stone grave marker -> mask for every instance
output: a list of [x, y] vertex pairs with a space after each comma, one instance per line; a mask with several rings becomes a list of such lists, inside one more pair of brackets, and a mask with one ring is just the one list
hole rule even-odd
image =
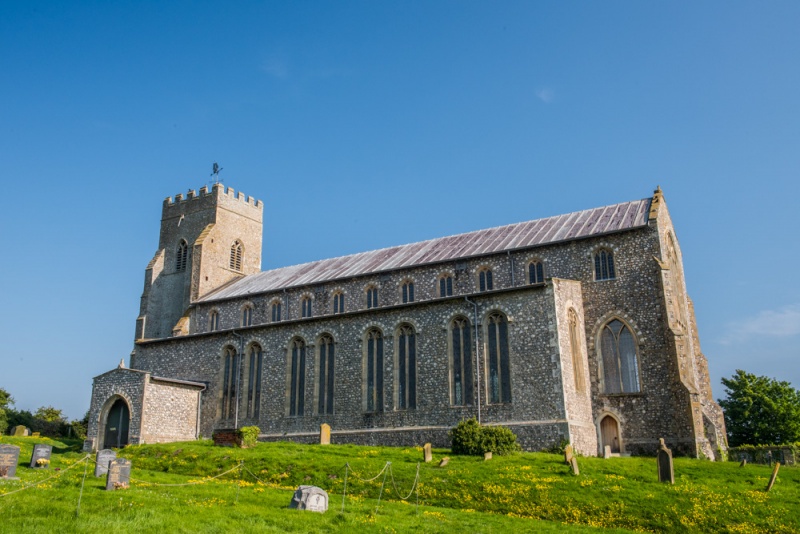
[[747, 464], [747, 459], [745, 458], [743, 458], [739, 466], [741, 467], [745, 467]]
[[117, 458], [110, 462], [108, 466], [106, 486], [105, 490], [114, 490], [126, 488], [129, 486], [130, 481], [131, 461], [123, 458]]
[[98, 450], [96, 454], [94, 477], [100, 477], [107, 474], [109, 465], [110, 462], [116, 459], [116, 452], [110, 449]]
[[82, 451], [85, 452], [91, 452], [94, 448], [94, 440], [90, 438], [85, 440], [84, 439]]
[[432, 461], [432, 456], [431, 443], [425, 443], [423, 447], [424, 456], [424, 460], [426, 463]]
[[780, 466], [780, 462], [776, 462], [771, 476], [767, 486], [765, 490], [765, 492], [769, 492], [773, 486], [776, 480]]
[[575, 458], [573, 455], [570, 461], [570, 465], [572, 474], [576, 476], [580, 474], [580, 473], [576, 456]]
[[303, 510], [319, 512], [323, 513], [327, 511], [328, 507], [328, 496], [327, 492], [320, 488], [315, 486], [305, 485], [301, 485], [295, 492], [290, 503], [289, 508]]
[[19, 459], [20, 449], [18, 446], [10, 445], [4, 445], [0, 444], [0, 478], [7, 479], [15, 479], [16, 470]]
[[564, 455], [565, 463], [569, 465], [571, 461], [574, 456], [574, 451], [572, 445], [567, 445], [564, 450]]
[[320, 425], [320, 445], [329, 445], [331, 436], [331, 429], [330, 425], [324, 423]]
[[12, 431], [12, 435], [16, 437], [20, 437], [29, 436], [30, 434], [30, 430], [26, 427], [23, 425], [18, 425], [14, 427]]
[[30, 462], [29, 467], [34, 468], [45, 468], [49, 467], [52, 450], [52, 446], [43, 444], [35, 444], [33, 450]]
[[443, 467], [446, 466], [449, 462], [449, 457], [445, 457], [440, 461], [439, 466], [439, 467]]
[[659, 439], [659, 448], [657, 454], [658, 474], [660, 482], [674, 484], [674, 474], [672, 454], [670, 449], [666, 447], [663, 437]]
[[40, 432], [33, 432], [32, 434], [31, 432], [31, 437], [41, 437], [41, 436]]
[[484, 460], [487, 461], [492, 459], [493, 455], [491, 451], [488, 451], [484, 453]]
[[611, 446], [609, 445], [605, 445], [604, 450], [604, 458], [611, 458], [612, 453], [611, 452]]

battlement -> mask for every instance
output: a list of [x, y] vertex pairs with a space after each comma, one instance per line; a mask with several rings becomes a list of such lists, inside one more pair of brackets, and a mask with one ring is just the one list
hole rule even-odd
[[199, 193], [195, 190], [189, 190], [186, 195], [180, 193], [172, 197], [165, 198], [163, 205], [164, 218], [177, 215], [198, 209], [205, 209], [222, 204], [232, 208], [241, 207], [250, 207], [260, 211], [264, 209], [262, 201], [241, 192], [237, 192], [231, 187], [225, 187], [221, 184], [217, 183], [209, 190], [208, 186], [204, 186], [199, 189]]

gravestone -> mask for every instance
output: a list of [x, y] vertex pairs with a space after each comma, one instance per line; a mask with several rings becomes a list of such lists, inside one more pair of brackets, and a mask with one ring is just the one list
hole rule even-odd
[[114, 490], [128, 488], [130, 481], [131, 461], [123, 458], [117, 458], [110, 462], [108, 466], [106, 486], [105, 490]]
[[20, 437], [29, 436], [30, 434], [30, 430], [26, 427], [23, 425], [16, 425], [12, 431], [12, 435], [16, 437]]
[[567, 445], [564, 450], [564, 459], [566, 464], [568, 465], [572, 462], [571, 461], [574, 456], [574, 451], [572, 445]]
[[431, 443], [426, 443], [423, 448], [424, 456], [424, 460], [426, 463], [432, 461], [432, 456]]
[[604, 458], [611, 458], [612, 453], [611, 450], [611, 446], [609, 445], [605, 445], [604, 450]]
[[39, 437], [41, 436], [40, 432], [33, 432], [32, 434], [31, 432], [31, 437]]
[[110, 449], [104, 449], [97, 452], [95, 462], [96, 464], [94, 474], [95, 477], [100, 477], [107, 474], [109, 465], [110, 462], [116, 459], [116, 452]]
[[443, 467], [446, 466], [449, 462], [449, 457], [445, 457], [440, 461], [439, 466], [439, 467]]
[[18, 446], [10, 445], [0, 445], [0, 478], [7, 479], [15, 478], [16, 471], [19, 459], [20, 449]]
[[769, 492], [774, 484], [776, 480], [780, 466], [780, 462], [776, 462], [771, 476], [767, 486], [765, 492]]
[[52, 450], [52, 446], [43, 444], [36, 444], [34, 446], [30, 462], [29, 467], [34, 468], [45, 468], [49, 467]]
[[85, 452], [91, 452], [94, 448], [94, 440], [90, 438], [85, 440], [84, 439], [82, 451]]
[[743, 458], [739, 466], [741, 467], [745, 467], [747, 464], [747, 459], [745, 458]]
[[659, 439], [659, 448], [657, 453], [658, 475], [660, 482], [674, 484], [674, 474], [672, 454], [670, 449], [666, 447], [663, 437]]
[[330, 425], [324, 423], [320, 425], [320, 445], [330, 445], [330, 435], [331, 429]]
[[328, 508], [328, 496], [327, 492], [317, 486], [301, 485], [295, 492], [290, 503], [289, 508], [303, 510], [319, 512], [324, 513]]
[[573, 475], [579, 475], [580, 473], [577, 461], [577, 458], [573, 456], [570, 461], [570, 465], [571, 469]]
[[484, 453], [484, 460], [487, 461], [492, 459], [493, 455], [491, 451], [488, 451]]

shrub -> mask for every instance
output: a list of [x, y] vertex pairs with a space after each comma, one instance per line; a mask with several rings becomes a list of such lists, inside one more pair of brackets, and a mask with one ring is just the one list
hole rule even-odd
[[498, 426], [482, 427], [474, 417], [467, 420], [463, 420], [450, 431], [450, 435], [452, 442], [451, 446], [453, 454], [474, 455], [480, 456], [487, 452], [500, 455], [513, 453], [521, 449], [516, 442], [516, 436], [510, 429]]
[[247, 426], [239, 429], [239, 435], [242, 442], [242, 446], [246, 448], [253, 447], [256, 445], [258, 437], [260, 430], [258, 426]]

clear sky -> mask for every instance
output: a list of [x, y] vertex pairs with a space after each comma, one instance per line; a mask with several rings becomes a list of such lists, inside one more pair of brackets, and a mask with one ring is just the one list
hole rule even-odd
[[0, 3], [0, 169], [5, 193], [0, 212], [0, 386], [11, 392], [21, 410], [52, 404], [77, 419], [88, 409], [92, 377], [112, 368], [131, 351], [145, 267], [156, 250], [162, 199], [207, 184], [213, 161], [221, 164], [223, 183], [265, 202], [264, 269], [357, 252], [648, 197], [659, 184], [663, 188], [683, 253], [688, 290], [695, 303], [701, 342], [709, 361], [715, 398], [724, 396], [719, 380], [738, 368], [800, 384], [800, 288], [795, 271], [800, 263], [796, 197], [800, 152], [800, 2], [523, 2], [433, 1], [373, 2], [8, 2]]

